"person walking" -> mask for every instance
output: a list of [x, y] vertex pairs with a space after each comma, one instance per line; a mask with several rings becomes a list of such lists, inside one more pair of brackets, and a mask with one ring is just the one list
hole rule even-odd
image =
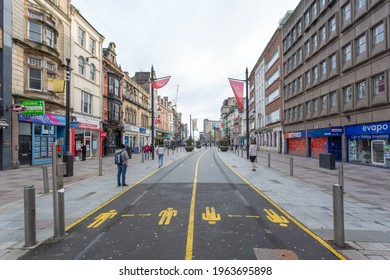
[[255, 160], [256, 162], [257, 154], [257, 148], [256, 141], [253, 140], [251, 143], [250, 147], [249, 148], [249, 153], [250, 161], [252, 164], [252, 171], [256, 171]]
[[148, 144], [147, 142], [143, 149], [144, 154], [145, 158], [145, 159], [149, 159], [150, 150], [150, 146]]
[[165, 148], [163, 144], [161, 144], [157, 147], [157, 151], [158, 159], [159, 168], [163, 166], [163, 160], [165, 152]]
[[[124, 144], [121, 144], [119, 149], [116, 151], [115, 156], [115, 162], [117, 166], [117, 181], [118, 187], [123, 186], [128, 186], [128, 184], [126, 184], [126, 180], [127, 162], [129, 158], [129, 157]], [[121, 182], [121, 178], [122, 180], [122, 185]]]

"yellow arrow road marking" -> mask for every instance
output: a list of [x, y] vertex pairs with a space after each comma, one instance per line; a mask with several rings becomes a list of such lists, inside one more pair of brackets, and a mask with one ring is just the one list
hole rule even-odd
[[253, 218], [258, 219], [262, 217], [258, 216], [252, 216], [246, 215], [248, 216], [244, 216], [248, 218]]
[[274, 210], [270, 209], [264, 209], [265, 213], [266, 212], [268, 220], [272, 222], [273, 223], [277, 223], [281, 226], [283, 227], [287, 227], [289, 223], [289, 221], [283, 216], [278, 215]]
[[136, 215], [134, 214], [123, 214], [120, 216], [125, 217], [133, 217]]
[[177, 215], [177, 210], [175, 210], [172, 208], [167, 208], [167, 209], [162, 211], [159, 213], [159, 217], [161, 217], [160, 222], [159, 220], [159, 225], [163, 225], [161, 224], [167, 225], [169, 224], [172, 218], [173, 217]]
[[209, 224], [216, 224], [216, 222], [221, 220], [221, 218], [220, 214], [217, 214], [215, 208], [213, 207], [206, 207], [206, 213], [202, 213], [202, 219], [206, 221], [208, 221]]
[[109, 212], [105, 212], [100, 214], [96, 217], [94, 219], [95, 221], [90, 224], [89, 224], [87, 228], [97, 228], [107, 220], [112, 218], [118, 214], [116, 210], [110, 210]]
[[242, 215], [226, 215], [230, 218], [238, 218], [242, 217]]

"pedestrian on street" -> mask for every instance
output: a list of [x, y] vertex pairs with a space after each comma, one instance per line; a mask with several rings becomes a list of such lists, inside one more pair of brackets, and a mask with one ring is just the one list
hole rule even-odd
[[145, 158], [145, 159], [149, 159], [150, 150], [150, 146], [148, 144], [147, 142], [143, 149], [144, 154]]
[[160, 144], [157, 148], [158, 161], [159, 167], [160, 169], [163, 165], [163, 161], [165, 150], [165, 148], [163, 144]]
[[256, 171], [255, 160], [256, 162], [257, 154], [257, 147], [256, 142], [254, 139], [251, 143], [250, 147], [249, 148], [249, 153], [250, 161], [252, 164], [252, 171]]
[[[118, 172], [117, 173], [117, 181], [118, 187], [123, 186], [128, 186], [128, 184], [126, 184], [126, 176], [127, 166], [127, 162], [129, 158], [126, 148], [124, 144], [121, 144], [120, 147], [121, 148], [117, 150], [115, 154], [115, 162], [117, 165]], [[121, 182], [121, 177], [122, 179], [122, 185]]]

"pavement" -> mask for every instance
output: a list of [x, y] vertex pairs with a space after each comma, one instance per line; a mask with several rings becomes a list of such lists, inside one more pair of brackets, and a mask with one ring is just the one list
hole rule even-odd
[[[390, 169], [343, 163], [344, 183], [344, 225], [345, 247], [339, 247], [334, 244], [333, 203], [332, 185], [338, 183], [338, 162], [336, 170], [320, 168], [318, 159], [314, 159], [294, 156], [292, 174], [290, 167], [290, 155], [263, 152], [259, 152], [256, 171], [252, 171], [251, 165], [245, 153], [223, 152], [218, 151], [218, 156], [238, 174], [301, 224], [326, 241], [348, 259], [355, 260], [390, 260]], [[36, 239], [39, 244], [53, 237], [53, 197], [52, 192], [45, 193], [42, 166], [24, 166], [19, 169], [0, 171], [0, 260], [15, 260], [32, 247], [25, 247], [24, 218], [24, 187], [34, 185], [36, 201]], [[74, 174], [70, 177], [64, 177], [65, 215], [65, 226], [68, 228], [74, 223], [116, 196], [125, 191], [128, 187], [116, 187], [116, 167], [112, 156], [102, 158], [102, 174], [99, 176], [99, 162], [97, 158], [74, 162]], [[158, 169], [157, 160], [142, 160], [141, 154], [133, 154], [130, 160], [127, 174], [129, 188]], [[184, 150], [177, 149], [173, 155], [171, 149], [164, 159], [165, 165], [188, 155]], [[51, 166], [48, 165], [49, 183], [51, 190]], [[203, 148], [194, 152], [203, 152]]]

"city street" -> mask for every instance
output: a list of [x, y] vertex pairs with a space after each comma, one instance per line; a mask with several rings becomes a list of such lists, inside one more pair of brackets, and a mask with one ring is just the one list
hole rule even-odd
[[24, 255], [21, 259], [91, 259], [95, 260], [106, 259], [166, 259], [170, 260], [191, 259], [198, 260], [219, 259], [317, 259], [344, 259], [344, 257], [323, 240], [301, 224], [267, 198], [257, 189], [247, 184], [221, 160], [217, 149], [204, 149], [179, 160], [154, 172], [143, 181], [133, 186], [87, 217], [75, 223], [67, 232], [66, 236], [58, 242], [47, 241]]

